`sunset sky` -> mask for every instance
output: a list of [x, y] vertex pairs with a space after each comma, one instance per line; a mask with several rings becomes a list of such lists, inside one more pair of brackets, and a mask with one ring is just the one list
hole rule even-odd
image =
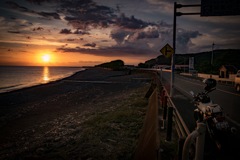
[[[173, 5], [174, 1], [183, 4], [200, 4], [201, 0], [0, 0], [0, 65], [12, 65], [37, 66], [41, 65], [68, 66], [85, 66], [94, 65], [113, 60], [122, 59], [127, 64], [132, 64], [136, 65], [149, 59], [154, 58], [161, 54], [159, 51], [166, 43], [172, 44]], [[177, 41], [176, 54], [189, 53], [195, 53], [205, 51], [210, 51], [214, 41], [215, 45], [215, 49], [240, 49], [240, 16], [208, 17], [201, 17], [199, 14], [194, 16], [187, 16], [177, 17]], [[186, 12], [200, 12], [200, 7], [193, 9], [179, 9], [179, 11]]]

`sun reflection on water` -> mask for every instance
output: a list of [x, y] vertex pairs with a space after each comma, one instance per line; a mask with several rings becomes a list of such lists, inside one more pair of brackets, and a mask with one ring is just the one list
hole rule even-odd
[[50, 80], [49, 77], [49, 68], [46, 66], [44, 66], [43, 71], [43, 80], [45, 83], [49, 81]]

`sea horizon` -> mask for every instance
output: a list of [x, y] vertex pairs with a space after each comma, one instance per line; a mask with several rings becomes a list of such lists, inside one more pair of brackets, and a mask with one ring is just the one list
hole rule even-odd
[[42, 84], [44, 84], [59, 80], [70, 76], [77, 72], [82, 71], [85, 69], [83, 67], [67, 66], [0, 66], [0, 93], [3, 93], [21, 89], [24, 88], [30, 87]]

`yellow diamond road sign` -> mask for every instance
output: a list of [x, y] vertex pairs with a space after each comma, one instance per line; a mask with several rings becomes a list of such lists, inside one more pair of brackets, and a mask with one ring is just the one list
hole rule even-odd
[[174, 49], [168, 44], [166, 44], [160, 51], [164, 56], [168, 58], [172, 56], [171, 55], [174, 53]]

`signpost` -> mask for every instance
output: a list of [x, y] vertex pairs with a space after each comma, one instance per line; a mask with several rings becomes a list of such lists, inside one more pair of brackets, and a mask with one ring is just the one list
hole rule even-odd
[[189, 57], [189, 70], [193, 70], [194, 68], [194, 57]]
[[174, 71], [175, 67], [174, 60], [174, 54], [175, 52], [173, 47], [172, 47], [168, 44], [166, 44], [160, 51], [164, 56], [168, 58], [172, 57], [171, 70], [171, 82], [170, 86], [171, 84], [170, 93], [170, 97], [172, 97], [173, 91], [173, 87]]
[[168, 44], [166, 44], [160, 51], [166, 58], [170, 58], [174, 52], [174, 49]]
[[[163, 47], [160, 51], [164, 56], [168, 57], [172, 57], [171, 67], [172, 71], [171, 76], [170, 97], [172, 97], [173, 96], [174, 82], [175, 59], [176, 43], [176, 18], [177, 16], [190, 15], [212, 16], [223, 16], [236, 15], [240, 15], [240, 0], [201, 0], [201, 4], [185, 5], [179, 4], [176, 2], [174, 2], [174, 9], [173, 28], [173, 47], [172, 47], [169, 45], [168, 44]], [[191, 13], [187, 13], [177, 12], [177, 9], [182, 8], [184, 7], [201, 7], [201, 13], [195, 12]]]
[[201, 0], [201, 16], [227, 16], [236, 15], [240, 15], [240, 1], [238, 0]]

